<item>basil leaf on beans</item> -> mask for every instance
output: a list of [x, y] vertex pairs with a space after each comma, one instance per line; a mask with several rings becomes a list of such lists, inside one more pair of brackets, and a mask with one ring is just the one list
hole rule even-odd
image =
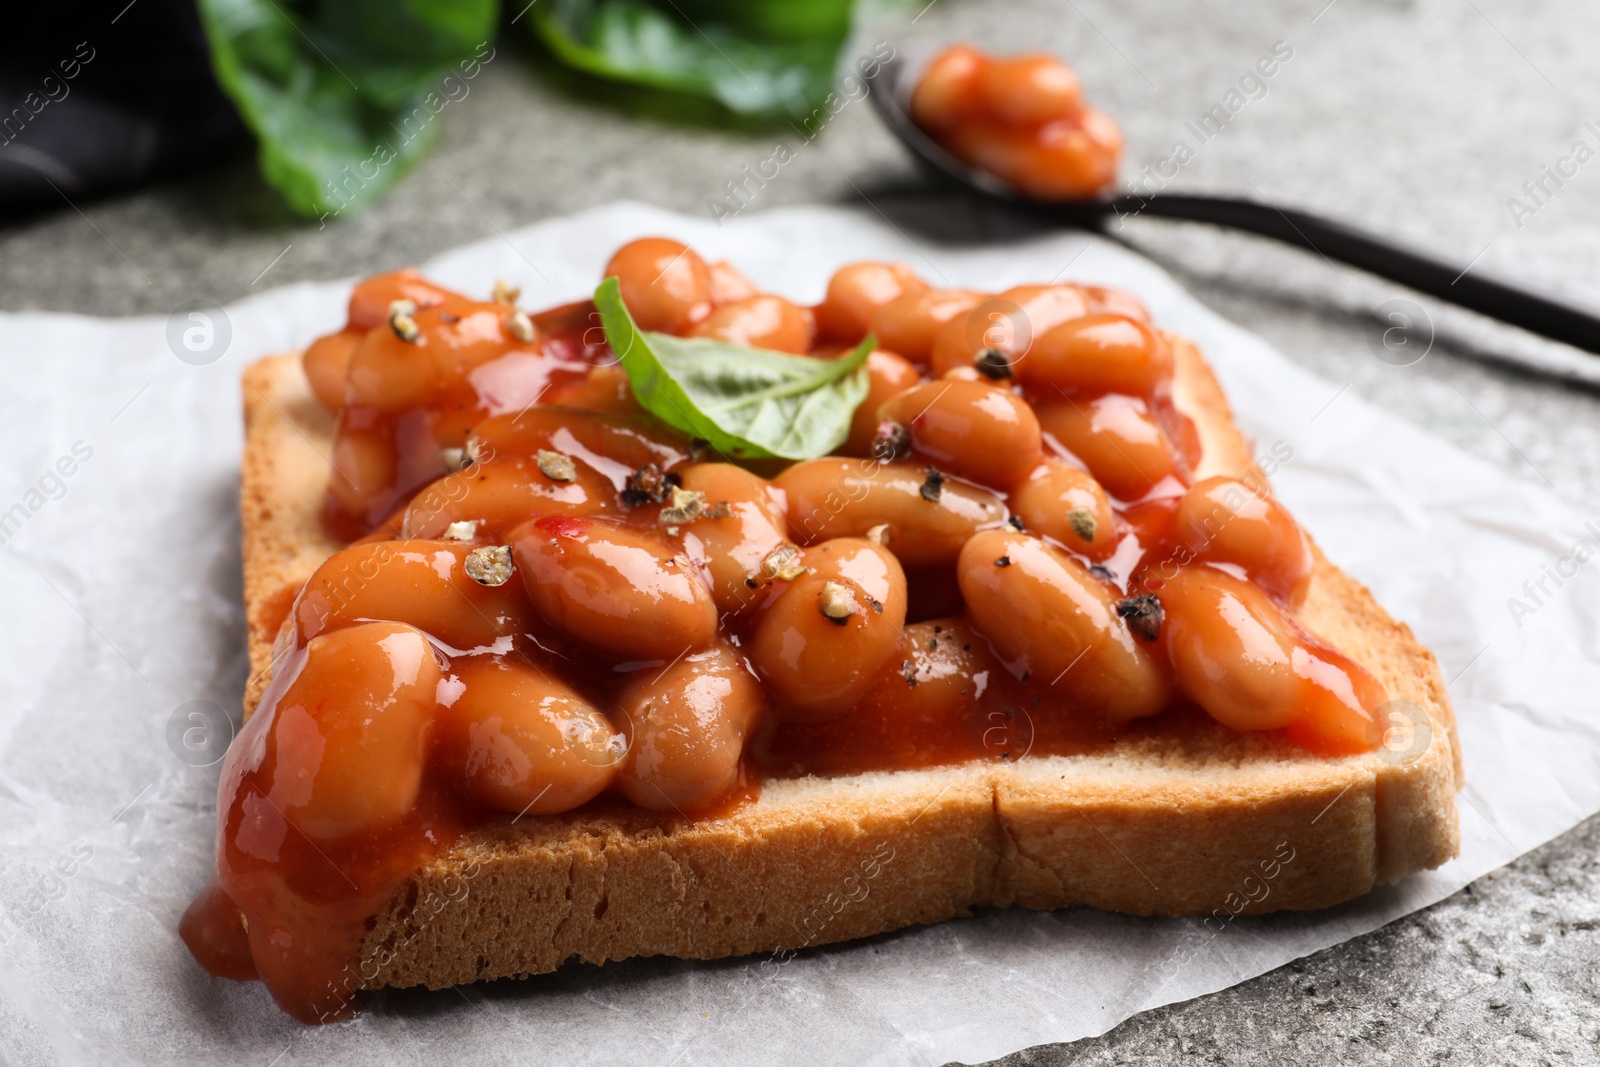
[[799, 356], [708, 339], [683, 338], [638, 329], [621, 298], [619, 281], [613, 276], [602, 281], [594, 297], [609, 344], [629, 378], [635, 396], [646, 410], [680, 431], [708, 442], [714, 449], [730, 457], [806, 459], [827, 455], [846, 440], [854, 411], [866, 396], [868, 385], [864, 363], [877, 342], [870, 335], [853, 350], [833, 360]]

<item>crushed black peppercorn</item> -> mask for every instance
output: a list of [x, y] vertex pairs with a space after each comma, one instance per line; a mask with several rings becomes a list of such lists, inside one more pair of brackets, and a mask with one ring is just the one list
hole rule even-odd
[[658, 464], [650, 463], [639, 468], [629, 475], [621, 495], [622, 502], [631, 508], [653, 503], [660, 503], [666, 499], [672, 488], [681, 486], [681, 479], [675, 474], [664, 472]]
[[1158, 597], [1152, 593], [1127, 598], [1118, 602], [1116, 608], [1118, 615], [1127, 621], [1130, 629], [1138, 636], [1148, 641], [1153, 641], [1158, 638], [1164, 618], [1164, 609]]
[[904, 425], [894, 420], [886, 420], [877, 426], [870, 450], [873, 457], [884, 463], [902, 458], [909, 453], [911, 441], [909, 429]]
[[1006, 380], [1013, 377], [1012, 362], [1006, 353], [995, 347], [985, 347], [976, 352], [974, 358], [974, 367], [983, 375], [992, 380]]

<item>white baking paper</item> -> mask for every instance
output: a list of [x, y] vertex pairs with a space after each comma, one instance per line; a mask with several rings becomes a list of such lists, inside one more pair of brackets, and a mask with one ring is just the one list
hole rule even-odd
[[1336, 383], [1313, 376], [1195, 302], [1157, 268], [1111, 243], [1069, 232], [999, 247], [949, 248], [901, 231], [871, 210], [797, 209], [744, 217], [722, 227], [626, 203], [491, 238], [423, 265], [439, 282], [485, 294], [497, 276], [523, 285], [526, 305], [548, 304], [587, 295], [611, 251], [629, 237], [666, 232], [736, 263], [765, 288], [814, 302], [834, 267], [856, 258], [901, 258], [935, 283], [988, 289], [1061, 277], [1119, 285], [1140, 294], [1162, 324], [1195, 337], [1220, 373], [1242, 423], [1266, 451], [1280, 441], [1294, 452], [1275, 477], [1286, 500], [1326, 549], [1439, 655], [1457, 709], [1467, 766], [1461, 859], [1335, 910], [1236, 921], [1215, 934], [1190, 921], [1129, 919], [1084, 909], [1047, 914], [1007, 910], [806, 953], [787, 962], [642, 960], [447, 991], [379, 993], [351, 1023], [309, 1029], [278, 1013], [261, 986], [210, 979], [191, 961], [174, 929], [212, 864], [216, 768], [183, 763], [192, 701], [213, 702], [237, 719], [244, 668], [237, 507], [240, 369], [255, 356], [297, 347], [341, 323], [348, 282], [286, 286], [226, 308], [227, 353], [209, 364], [203, 319], [153, 317], [111, 320], [52, 314], [0, 315], [5, 457], [0, 493], [0, 1053], [8, 1063], [266, 1063], [925, 1064], [992, 1058], [1027, 1046], [1099, 1034], [1135, 1012], [1220, 989], [1432, 903], [1600, 810], [1600, 739], [1593, 714], [1600, 685], [1600, 521], [1457, 451]]

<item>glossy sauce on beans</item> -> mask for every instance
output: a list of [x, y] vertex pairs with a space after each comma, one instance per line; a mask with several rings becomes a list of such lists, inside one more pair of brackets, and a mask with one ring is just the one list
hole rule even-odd
[[797, 354], [810, 352], [816, 332], [813, 313], [779, 297], [762, 295], [748, 297], [719, 306], [691, 328], [690, 336], [718, 339], [741, 345]]
[[775, 480], [787, 498], [789, 530], [799, 544], [811, 544], [837, 537], [863, 537], [876, 529], [903, 565], [953, 564], [964, 543], [978, 530], [1002, 524], [1007, 514], [1002, 497], [991, 489], [940, 477], [938, 494], [929, 493], [930, 467], [910, 461], [879, 463], [873, 460], [823, 458], [793, 465]]
[[889, 399], [879, 410], [880, 417], [906, 426], [912, 448], [943, 468], [982, 484], [1008, 489], [1039, 464], [1043, 454], [1039, 421], [1029, 404], [1009, 391], [986, 382], [945, 380], [928, 383]]
[[847, 344], [855, 344], [866, 335], [874, 317], [888, 304], [907, 293], [919, 292], [930, 288], [904, 263], [861, 262], [842, 267], [830, 280], [824, 301], [817, 309], [817, 327], [824, 338]]
[[787, 542], [787, 523], [777, 495], [766, 481], [736, 465], [704, 462], [684, 469], [682, 477], [684, 490], [700, 493], [710, 503], [709, 512], [687, 522], [681, 528], [686, 551], [707, 578], [718, 611], [735, 615], [758, 601], [764, 573], [763, 562]]
[[779, 588], [754, 623], [749, 648], [750, 658], [774, 699], [778, 713], [788, 720], [811, 721], [837, 717], [851, 710], [899, 648], [906, 615], [906, 586], [903, 568], [888, 549], [860, 538], [834, 538], [804, 552], [806, 571]]
[[[1183, 342], [1155, 330], [1137, 299], [1092, 285], [1023, 285], [997, 293], [933, 288], [902, 263], [849, 263], [832, 277], [821, 306], [802, 307], [668, 238], [646, 238], [619, 249], [609, 266], [640, 326], [829, 359], [873, 332], [866, 397], [836, 453], [798, 463], [733, 465], [643, 412], [586, 302], [527, 315], [505, 289], [480, 302], [399, 271], [357, 285], [347, 326], [308, 348], [304, 367], [315, 394], [338, 418], [323, 522], [345, 542], [286, 604], [269, 691], [227, 755], [219, 797], [218, 876], [185, 915], [181, 934], [215, 975], [263, 978], [286, 1011], [313, 1022], [351, 1011], [365, 926], [413, 872], [471, 828], [612, 809], [696, 819], [748, 801], [773, 776], [857, 772], [1094, 751], [1137, 737], [1214, 740], [1219, 731], [1268, 731], [1311, 751], [1339, 756], [1372, 748], [1385, 689], [1370, 673], [1304, 631], [1293, 615], [1313, 582], [1317, 559], [1299, 527], [1254, 474], [1196, 481], [1200, 438], [1171, 399]], [[1089, 128], [1074, 81], [1037, 56], [1004, 64], [956, 51], [937, 60], [914, 105], [954, 130], [974, 114], [1003, 113], [1008, 130], [1067, 122]]]
[[620, 521], [549, 515], [518, 526], [510, 534], [511, 553], [525, 593], [548, 623], [595, 648], [636, 660], [669, 659], [709, 643], [718, 628], [717, 612], [710, 588], [688, 556], [662, 537]]
[[592, 799], [610, 784], [627, 745], [606, 715], [560, 680], [554, 663], [542, 665], [521, 657], [485, 656], [464, 661], [439, 713], [441, 764], [464, 785], [467, 796], [488, 808], [517, 815], [557, 813], [573, 809]]
[[984, 294], [968, 290], [923, 289], [904, 293], [878, 308], [870, 320], [868, 328], [882, 348], [916, 364], [927, 364], [931, 358], [935, 341], [940, 331], [946, 324], [985, 301]]
[[[367, 623], [327, 634], [291, 651], [279, 664], [262, 707], [229, 746], [219, 790], [217, 876], [184, 916], [179, 932], [192, 953], [211, 972], [237, 978], [260, 977], [283, 1011], [306, 1023], [334, 1021], [349, 1014], [360, 979], [356, 963], [366, 924], [418, 868], [480, 817], [425, 759], [441, 668], [422, 633], [393, 623]], [[368, 774], [382, 778], [378, 789], [368, 788]]]
[[728, 647], [714, 646], [668, 665], [664, 670], [646, 669], [620, 693], [616, 707], [626, 741], [627, 755], [618, 772], [618, 789], [632, 801], [647, 810], [683, 814], [703, 811], [724, 800], [741, 780], [744, 742], [760, 721], [764, 706], [762, 690], [741, 658]]
[[350, 541], [370, 531], [422, 486], [451, 471], [452, 449], [462, 449], [473, 426], [494, 415], [522, 412], [554, 390], [587, 377], [594, 363], [611, 359], [591, 321], [592, 304], [571, 305], [528, 317], [527, 341], [517, 335], [511, 306], [456, 298], [419, 308], [395, 325], [386, 318], [366, 332], [350, 356], [331, 458], [332, 470], [323, 515], [325, 526], [337, 536]]

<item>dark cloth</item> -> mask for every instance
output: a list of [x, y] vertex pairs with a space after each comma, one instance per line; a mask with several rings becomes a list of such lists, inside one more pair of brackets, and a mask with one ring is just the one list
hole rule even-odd
[[109, 4], [61, 0], [52, 3], [22, 5], [7, 15], [6, 43], [0, 51], [0, 216], [10, 218], [68, 206], [213, 162], [245, 140], [245, 129], [212, 75], [205, 39], [192, 0], [113, 0]]

